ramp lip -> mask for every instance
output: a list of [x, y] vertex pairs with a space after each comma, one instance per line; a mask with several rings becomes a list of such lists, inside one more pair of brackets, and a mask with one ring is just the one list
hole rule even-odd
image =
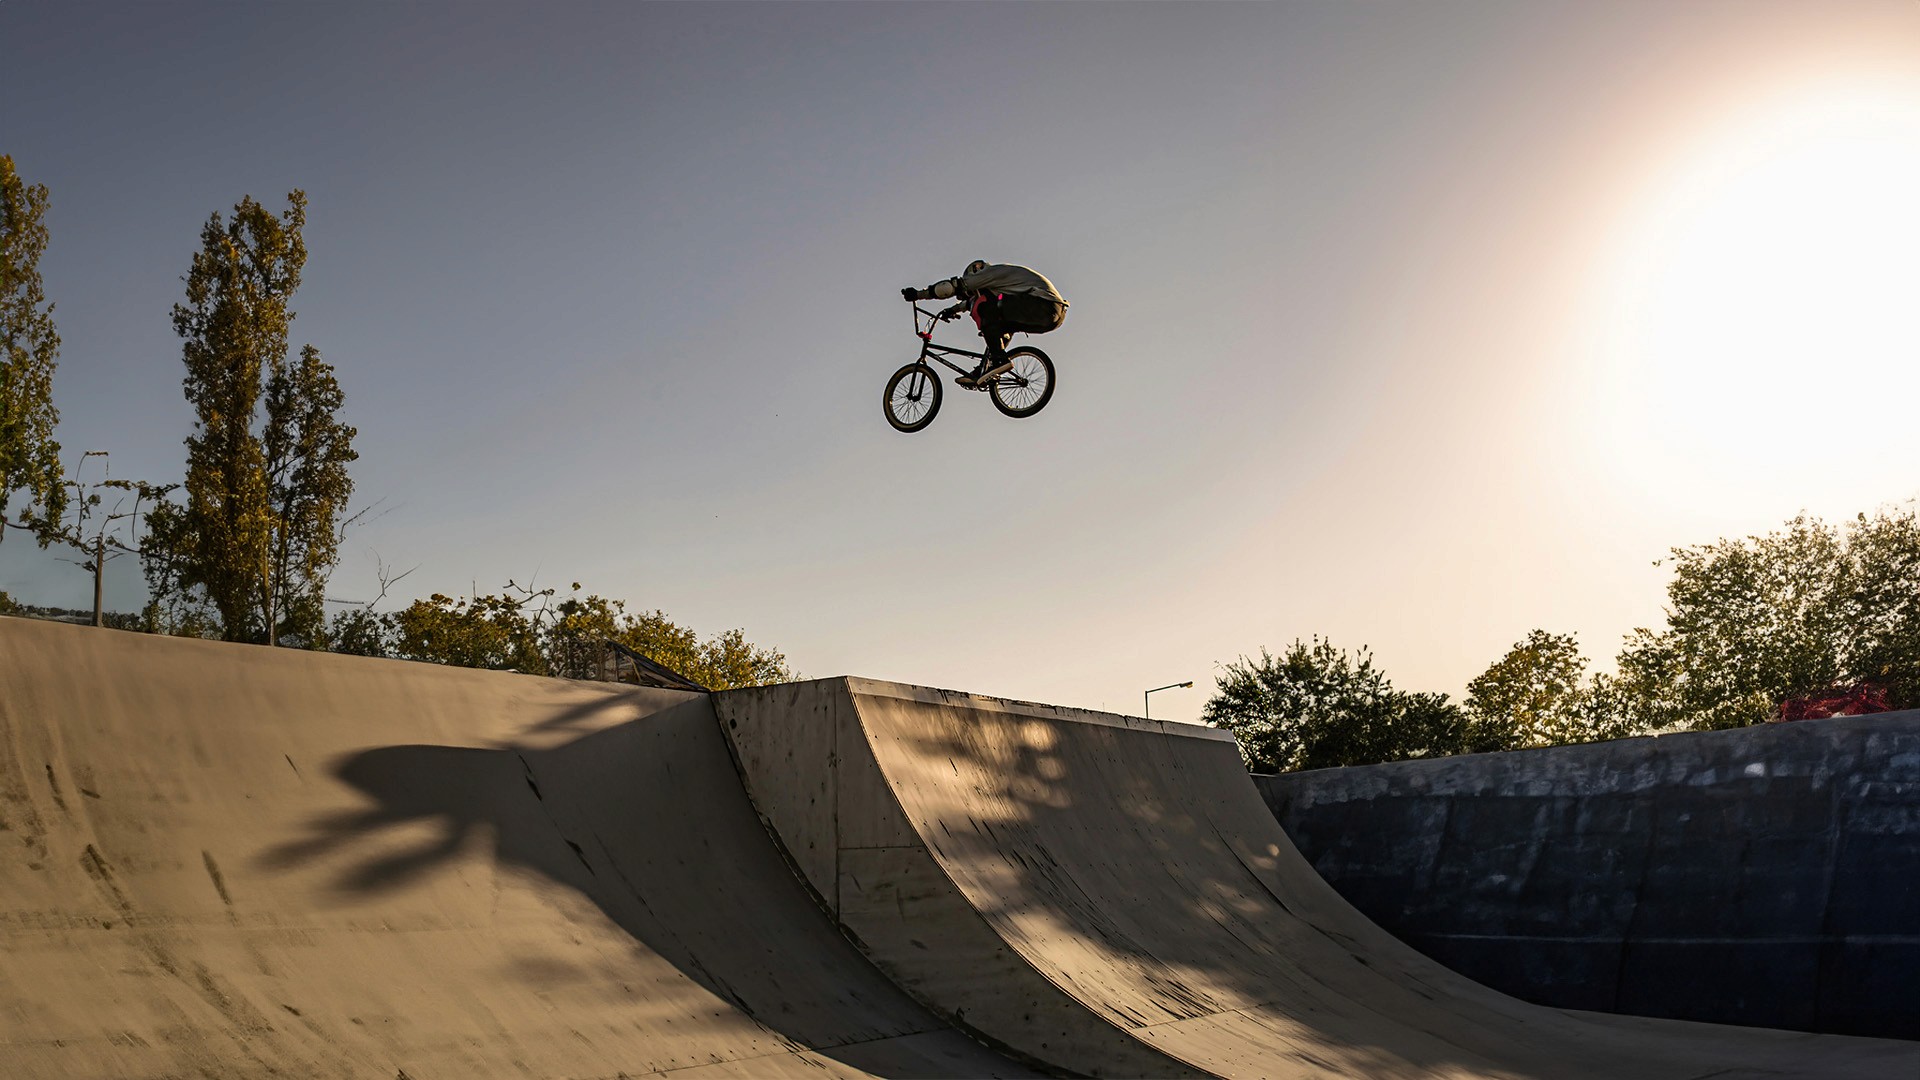
[[853, 676], [843, 676], [850, 690], [856, 694], [909, 701], [926, 704], [991, 710], [1036, 718], [1088, 724], [1228, 743], [1237, 743], [1230, 731], [1176, 721], [1159, 721], [1091, 710], [1032, 702]]

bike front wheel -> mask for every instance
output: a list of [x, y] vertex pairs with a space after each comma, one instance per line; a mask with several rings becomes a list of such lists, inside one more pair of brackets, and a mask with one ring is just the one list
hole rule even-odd
[[1027, 346], [1010, 350], [1006, 357], [1013, 365], [1012, 369], [995, 378], [989, 388], [993, 403], [1005, 416], [1023, 418], [1036, 414], [1049, 402], [1055, 387], [1055, 370], [1050, 358], [1039, 349]]
[[893, 374], [887, 383], [883, 401], [887, 419], [892, 426], [902, 432], [918, 432], [930, 424], [938, 413], [942, 398], [942, 386], [937, 374], [926, 364], [917, 362], [902, 367]]

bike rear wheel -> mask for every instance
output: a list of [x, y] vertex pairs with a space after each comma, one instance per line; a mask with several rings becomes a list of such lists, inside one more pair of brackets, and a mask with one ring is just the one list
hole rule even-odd
[[1013, 365], [1012, 369], [995, 378], [988, 388], [995, 406], [1008, 417], [1023, 418], [1038, 413], [1049, 401], [1055, 388], [1055, 370], [1050, 358], [1038, 348], [1025, 346], [1008, 351], [1007, 358]]
[[933, 421], [941, 405], [943, 390], [937, 374], [929, 365], [917, 362], [902, 367], [893, 374], [887, 383], [883, 401], [888, 422], [897, 430], [909, 433], [920, 431]]

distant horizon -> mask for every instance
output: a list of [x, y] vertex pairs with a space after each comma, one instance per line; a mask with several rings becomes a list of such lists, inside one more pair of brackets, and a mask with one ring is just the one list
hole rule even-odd
[[[25, 616], [33, 618], [47, 618], [51, 621], [79, 623], [84, 620], [90, 623], [94, 610], [91, 603], [79, 607], [59, 604], [42, 603], [7, 594], [9, 599], [35, 613]], [[1612, 649], [1593, 651], [1586, 642], [1580, 642], [1581, 653], [1588, 661], [1587, 674], [1604, 673], [1610, 675], [1617, 671], [1618, 651], [1639, 627], [1623, 633], [1621, 642]], [[1311, 634], [1303, 637], [1267, 646], [1217, 661], [1215, 671], [1227, 665], [1248, 662], [1263, 652], [1275, 655], [1282, 654], [1297, 644], [1308, 643], [1314, 638], [1326, 639], [1325, 635]], [[573, 589], [564, 593], [556, 586], [533, 587], [538, 583], [519, 583], [510, 581], [492, 589], [481, 589], [477, 587], [456, 595], [453, 599], [469, 599], [484, 595], [511, 595], [514, 591], [514, 586], [519, 585], [537, 595], [541, 589], [550, 590], [557, 596], [572, 595]], [[1456, 688], [1439, 688], [1408, 685], [1395, 681], [1395, 690], [1438, 693], [1457, 703], [1465, 700], [1467, 695], [1465, 683]], [[145, 584], [137, 583], [141, 603], [131, 608], [116, 608], [103, 603], [101, 612], [104, 617], [137, 618], [141, 616], [147, 597]], [[1741, 537], [1721, 537], [1684, 544], [1670, 546], [1655, 564], [1665, 564], [1675, 549], [1724, 541], [1751, 540], [1778, 530], [1770, 529], [1760, 534]], [[416, 601], [425, 601], [429, 597], [416, 595], [402, 591], [391, 604], [373, 603], [373, 609], [390, 612], [397, 611]], [[1895, 503], [1886, 503], [1860, 512], [1860, 516], [1899, 512], [1902, 506], [1910, 507], [1920, 503], [1920, 496]], [[799, 681], [846, 676], [851, 677], [867, 677], [856, 671], [821, 673], [798, 671], [794, 677]], [[1372, 654], [1371, 646], [1367, 643], [1331, 642], [1350, 655]], [[348, 601], [328, 598], [329, 613], [368, 606], [366, 602]], [[751, 630], [745, 627], [710, 628], [686, 627], [698, 634], [703, 640], [732, 629]], [[1129, 715], [1148, 715], [1144, 710], [1137, 714], [1120, 705], [1110, 706], [1103, 703], [1099, 710]], [[759, 640], [748, 633], [747, 637], [750, 643], [756, 646], [784, 651], [778, 642]], [[1212, 688], [1202, 689], [1200, 680], [1194, 680], [1193, 690], [1201, 694], [1202, 700], [1212, 695]], [[1667, 626], [1663, 608], [1663, 617], [1645, 628], [1658, 632]], [[581, 595], [600, 595], [586, 583], [578, 583], [582, 587], [577, 590]], [[91, 586], [93, 572], [90, 567], [76, 566], [76, 570], [86, 574], [89, 590]], [[1489, 658], [1487, 664], [1491, 665], [1506, 654], [1504, 647], [1499, 653]], [[1186, 723], [1205, 723], [1198, 717], [1189, 717], [1179, 720]], [[1836, 526], [1844, 522], [1830, 522], [1816, 517], [1811, 519]], [[135, 591], [132, 586], [123, 586], [118, 591], [124, 593]], [[137, 563], [123, 568], [123, 571], [138, 571]], [[1394, 674], [1376, 665], [1391, 681]], [[1524, 633], [1513, 643], [1514, 647], [1523, 644]], [[1171, 690], [1173, 686], [1155, 688], [1142, 688], [1144, 694], [1148, 689]], [[1551, 627], [1530, 627], [1527, 632], [1537, 629], [1552, 631]], [[610, 600], [625, 602], [623, 597], [605, 597]], [[951, 690], [967, 690], [963, 687], [942, 687]], [[635, 610], [653, 610], [628, 604]], [[1794, 518], [1779, 523], [1783, 526], [1791, 524]], [[880, 680], [911, 683], [910, 680]], [[1663, 587], [1661, 596], [1667, 596]], [[1090, 706], [1074, 706], [1086, 709]], [[1845, 520], [1852, 520], [1850, 514]]]

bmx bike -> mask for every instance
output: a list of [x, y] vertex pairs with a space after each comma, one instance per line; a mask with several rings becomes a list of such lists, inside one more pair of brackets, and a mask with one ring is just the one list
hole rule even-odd
[[[888, 422], [899, 431], [910, 433], [922, 430], [934, 420], [942, 402], [942, 383], [930, 361], [943, 365], [958, 375], [967, 375], [971, 369], [952, 362], [951, 357], [964, 357], [981, 362], [985, 354], [938, 344], [931, 341], [934, 326], [943, 316], [915, 305], [915, 332], [922, 342], [919, 358], [893, 373], [887, 383], [883, 400]], [[1024, 345], [1006, 352], [1011, 369], [968, 389], [987, 391], [997, 409], [1009, 417], [1022, 418], [1034, 415], [1049, 402], [1055, 386], [1054, 364], [1042, 350]], [[945, 317], [950, 320], [958, 317], [957, 313]]]

